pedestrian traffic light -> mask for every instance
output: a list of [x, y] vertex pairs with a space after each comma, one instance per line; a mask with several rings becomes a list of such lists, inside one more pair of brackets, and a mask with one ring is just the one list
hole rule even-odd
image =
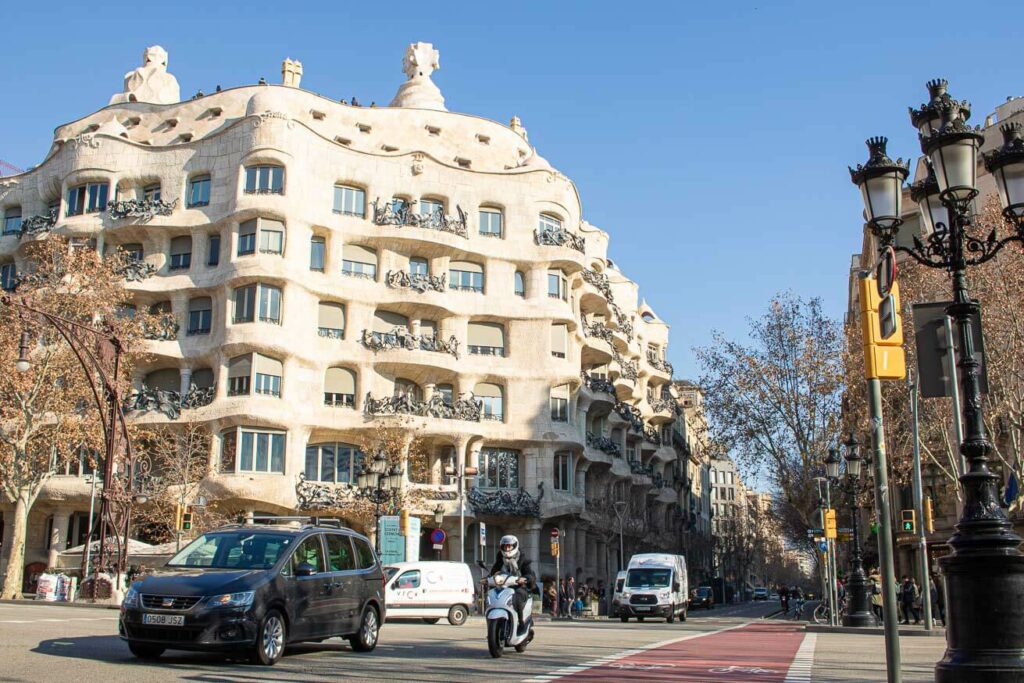
[[912, 509], [901, 511], [902, 517], [902, 524], [901, 528], [903, 532], [910, 533], [914, 533], [916, 530], [916, 511]]
[[870, 379], [905, 379], [906, 369], [898, 282], [893, 282], [889, 293], [884, 297], [879, 296], [874, 278], [869, 275], [860, 277], [859, 287], [863, 344], [864, 348], [866, 376]]
[[923, 507], [924, 527], [927, 533], [934, 533], [932, 498], [929, 496], [924, 498], [923, 503]]
[[182, 519], [181, 530], [186, 531], [191, 530], [193, 523], [193, 515], [191, 506], [185, 506], [184, 511], [182, 514]]

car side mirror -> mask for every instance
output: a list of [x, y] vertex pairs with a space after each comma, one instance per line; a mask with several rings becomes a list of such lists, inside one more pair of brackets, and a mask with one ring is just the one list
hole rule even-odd
[[304, 562], [295, 567], [295, 573], [297, 577], [307, 577], [316, 574], [316, 567], [309, 563]]

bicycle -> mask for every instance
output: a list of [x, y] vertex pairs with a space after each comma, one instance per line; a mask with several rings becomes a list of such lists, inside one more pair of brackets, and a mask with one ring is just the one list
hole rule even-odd
[[[818, 624], [831, 623], [831, 610], [827, 602], [821, 602], [815, 609], [812, 616], [813, 621]], [[840, 621], [845, 615], [847, 610], [846, 600], [842, 599], [839, 604], [838, 617]]]
[[803, 611], [805, 600], [802, 598], [798, 598], [796, 602], [792, 619], [798, 621], [802, 620], [803, 616]]

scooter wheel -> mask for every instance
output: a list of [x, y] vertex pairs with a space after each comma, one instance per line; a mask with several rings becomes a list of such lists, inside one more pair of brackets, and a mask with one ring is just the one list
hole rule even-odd
[[505, 623], [503, 619], [488, 619], [487, 623], [488, 641], [488, 649], [492, 658], [499, 658], [503, 655], [504, 643], [503, 639]]

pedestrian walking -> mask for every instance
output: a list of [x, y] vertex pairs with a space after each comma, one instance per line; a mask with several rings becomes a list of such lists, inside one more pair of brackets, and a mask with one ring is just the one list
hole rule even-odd
[[902, 580], [900, 592], [900, 601], [903, 613], [903, 624], [909, 625], [911, 615], [913, 616], [916, 624], [920, 623], [920, 616], [917, 607], [918, 600], [920, 597], [919, 589], [914, 581], [911, 577], [905, 575]]
[[789, 590], [787, 586], [780, 586], [779, 592], [781, 607], [784, 613], [788, 614], [789, 610]]
[[869, 576], [870, 588], [871, 591], [870, 598], [872, 609], [878, 623], [884, 623], [884, 612], [883, 608], [884, 600], [883, 592], [881, 588], [881, 580], [878, 574], [873, 573]]
[[943, 626], [946, 627], [945, 610], [944, 591], [940, 585], [936, 576], [932, 575], [930, 585], [931, 599], [934, 612], [941, 621]]

